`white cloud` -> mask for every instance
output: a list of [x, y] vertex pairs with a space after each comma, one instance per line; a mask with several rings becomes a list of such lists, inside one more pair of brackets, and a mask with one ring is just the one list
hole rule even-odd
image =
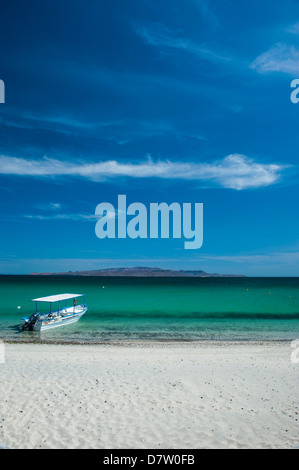
[[287, 73], [293, 75], [299, 73], [299, 51], [296, 47], [287, 45], [282, 43], [277, 43], [267, 51], [262, 54], [256, 58], [250, 67], [256, 70], [260, 73], [275, 72], [280, 72]]
[[0, 174], [33, 177], [81, 177], [96, 181], [103, 181], [119, 177], [144, 178], [158, 178], [196, 181], [226, 188], [239, 190], [266, 186], [276, 183], [287, 166], [283, 165], [259, 163], [243, 155], [237, 154], [231, 154], [223, 159], [210, 163], [160, 161], [155, 162], [150, 159], [140, 163], [124, 163], [113, 160], [96, 162], [85, 162], [79, 161], [75, 162], [58, 160], [45, 157], [39, 160], [30, 160], [23, 158], [0, 156]]

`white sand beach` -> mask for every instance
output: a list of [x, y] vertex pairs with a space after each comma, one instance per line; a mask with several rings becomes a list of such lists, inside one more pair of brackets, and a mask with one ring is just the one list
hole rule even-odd
[[5, 344], [5, 362], [0, 364], [1, 383], [0, 417], [1, 421], [0, 442], [6, 447], [21, 449], [58, 448], [155, 449], [246, 448], [295, 448], [299, 445], [298, 404], [299, 364], [292, 363], [290, 357], [292, 350], [289, 343], [133, 343], [95, 345]]

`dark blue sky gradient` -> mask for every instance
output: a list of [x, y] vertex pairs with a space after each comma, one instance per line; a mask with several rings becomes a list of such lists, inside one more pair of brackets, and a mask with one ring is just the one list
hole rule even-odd
[[[0, 26], [0, 77], [6, 85], [6, 103], [0, 105], [0, 212], [1, 223], [0, 273], [21, 273], [91, 269], [121, 266], [156, 266], [177, 269], [202, 269], [211, 272], [283, 276], [299, 275], [298, 146], [299, 105], [290, 102], [290, 82], [299, 76], [299, 5], [297, 1], [167, 0], [160, 2], [151, 0], [29, 1], [12, 0], [1, 5]], [[95, 235], [94, 210], [101, 201], [116, 204], [118, 194], [126, 194], [128, 202], [141, 202], [148, 206], [151, 202], [202, 202], [204, 206], [204, 244], [200, 250], [183, 250], [183, 240], [99, 240]], [[113, 161], [118, 165], [127, 164], [138, 165], [151, 161], [154, 166], [167, 162], [185, 164], [193, 168], [195, 178], [173, 177], [171, 172], [162, 178], [148, 176], [138, 177], [109, 175], [93, 177], [82, 173], [81, 166]], [[69, 171], [62, 173], [36, 175], [36, 168], [44, 168], [46, 161]], [[224, 158], [241, 154], [241, 162], [234, 157], [231, 167]], [[208, 169], [209, 177], [202, 177], [203, 166]], [[230, 180], [237, 171], [241, 181]], [[246, 182], [241, 170], [246, 166]]]

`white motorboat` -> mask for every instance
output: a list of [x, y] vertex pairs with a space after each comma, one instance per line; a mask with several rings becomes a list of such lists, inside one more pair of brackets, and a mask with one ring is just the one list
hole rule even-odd
[[[74, 323], [78, 321], [84, 314], [88, 308], [85, 302], [85, 294], [79, 294], [63, 293], [65, 294], [60, 294], [32, 299], [32, 302], [36, 302], [36, 311], [31, 316], [22, 318], [21, 330], [38, 331], [42, 331]], [[49, 303], [49, 311], [46, 313], [40, 313], [38, 310], [38, 304], [41, 303]], [[79, 298], [83, 296], [83, 302], [77, 304], [77, 298]]]

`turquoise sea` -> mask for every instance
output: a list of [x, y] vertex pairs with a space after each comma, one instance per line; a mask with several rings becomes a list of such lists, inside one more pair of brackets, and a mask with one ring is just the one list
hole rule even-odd
[[[19, 341], [74, 342], [100, 342], [124, 340], [221, 340], [292, 340], [299, 337], [299, 278], [149, 278], [45, 276], [2, 276], [0, 278], [0, 339]], [[35, 309], [35, 303], [29, 302], [32, 298], [70, 292], [85, 293], [89, 311], [75, 324], [40, 333], [32, 332], [21, 332], [18, 328], [21, 317], [30, 315]]]

